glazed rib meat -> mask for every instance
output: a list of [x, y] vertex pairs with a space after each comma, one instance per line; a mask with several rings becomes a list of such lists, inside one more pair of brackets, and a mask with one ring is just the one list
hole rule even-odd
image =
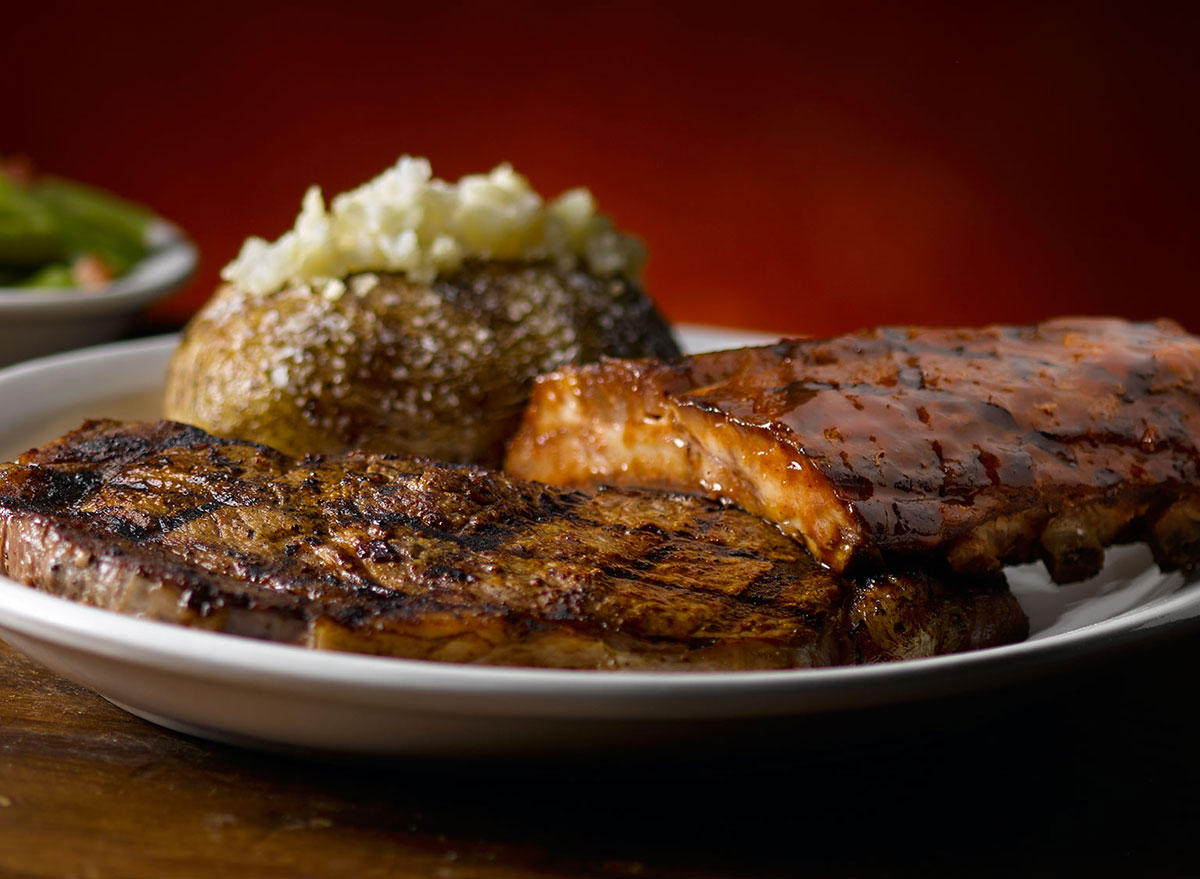
[[0, 470], [0, 572], [40, 589], [109, 609], [203, 628], [323, 648], [462, 662], [593, 668], [766, 668], [838, 664], [922, 656], [1005, 643], [1025, 637], [1028, 622], [1000, 577], [951, 588], [924, 574], [896, 574], [850, 582], [817, 565], [800, 546], [757, 518], [704, 499], [616, 489], [591, 492], [547, 487], [489, 471], [391, 455], [364, 454], [294, 459], [254, 443], [219, 439], [177, 423], [134, 424], [98, 420]]
[[1193, 565], [1200, 553], [1197, 438], [1200, 427], [1200, 341], [1169, 322], [1131, 323], [1114, 319], [1063, 319], [1028, 327], [995, 326], [981, 329], [878, 328], [829, 339], [785, 340], [774, 345], [699, 355], [672, 361], [615, 361], [564, 370], [541, 378], [505, 465], [516, 476], [569, 486], [632, 485], [698, 493], [724, 499], [776, 523], [835, 571], [873, 570], [935, 555], [960, 572], [996, 571], [1005, 564], [1044, 558], [1057, 582], [1081, 579], [1100, 570], [1104, 545], [1146, 538], [1163, 568]]

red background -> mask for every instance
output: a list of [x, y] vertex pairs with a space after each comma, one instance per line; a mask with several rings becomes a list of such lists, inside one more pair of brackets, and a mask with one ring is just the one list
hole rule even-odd
[[191, 11], [171, 4], [27, 4], [5, 13], [0, 151], [29, 154], [45, 169], [95, 183], [147, 203], [188, 230], [202, 248], [202, 269], [193, 285], [154, 311], [161, 320], [181, 320], [212, 291], [218, 271], [249, 233], [274, 238], [291, 224], [305, 186], [316, 181], [330, 194], [361, 183], [406, 153], [430, 156], [436, 174], [450, 179], [509, 159], [547, 196], [579, 183], [591, 187], [603, 209], [648, 243], [647, 286], [672, 319], [801, 332], [834, 332], [872, 323], [1026, 321], [1058, 313], [1167, 314], [1200, 331], [1196, 275], [1200, 156], [1200, 3], [1146, 10], [1083, 5], [1072, 11], [969, 4], [836, 9], [834, 3], [797, 5], [780, 14], [766, 6], [614, 3], [327, 3], [276, 7], [216, 2]]

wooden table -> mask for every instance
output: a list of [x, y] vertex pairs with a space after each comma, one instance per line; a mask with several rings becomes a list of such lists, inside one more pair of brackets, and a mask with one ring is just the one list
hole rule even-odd
[[401, 761], [383, 767], [270, 756], [194, 740], [142, 722], [0, 644], [0, 877], [406, 876], [439, 877], [619, 876], [678, 877], [896, 875], [1075, 875], [1121, 869], [1136, 875], [1196, 875], [1194, 848], [1200, 765], [1191, 713], [1195, 641], [1179, 639], [1022, 686], [855, 718], [845, 745], [791, 748], [786, 735], [717, 747], [700, 759], [673, 763], [659, 756], [613, 755], [557, 764], [483, 766]]

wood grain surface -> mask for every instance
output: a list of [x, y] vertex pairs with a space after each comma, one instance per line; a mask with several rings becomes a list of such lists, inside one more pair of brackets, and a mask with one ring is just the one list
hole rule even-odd
[[698, 755], [593, 754], [557, 764], [489, 765], [398, 761], [384, 765], [265, 755], [194, 740], [144, 723], [0, 644], [0, 877], [412, 876], [417, 877], [690, 877], [892, 875], [1067, 875], [1124, 868], [1145, 875], [1190, 875], [1199, 773], [1189, 702], [1195, 659], [1190, 640], [1175, 641], [1021, 687], [849, 718], [843, 740], [818, 749], [804, 744], [804, 726], [738, 734]]

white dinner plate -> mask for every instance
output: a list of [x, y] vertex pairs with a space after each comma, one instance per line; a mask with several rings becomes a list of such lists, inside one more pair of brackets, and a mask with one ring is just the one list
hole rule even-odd
[[[359, 754], [497, 756], [669, 744], [681, 731], [726, 735], [731, 726], [778, 718], [816, 718], [978, 690], [1103, 656], [1127, 645], [1157, 637], [1200, 619], [1200, 582], [1157, 570], [1143, 546], [1112, 549], [1104, 572], [1092, 581], [1063, 588], [1051, 586], [1041, 565], [1010, 569], [1010, 583], [1030, 616], [1033, 634], [1023, 643], [970, 653], [862, 667], [760, 672], [598, 672], [468, 666], [317, 651], [173, 626], [79, 605], [0, 578], [0, 635], [19, 650], [136, 714], [172, 728], [227, 742]], [[104, 346], [36, 361], [0, 372], [0, 461], [57, 437], [88, 417], [157, 418], [164, 367], [177, 338], [164, 337]], [[708, 328], [683, 328], [680, 333], [688, 349], [727, 347], [762, 341], [763, 336]]]

